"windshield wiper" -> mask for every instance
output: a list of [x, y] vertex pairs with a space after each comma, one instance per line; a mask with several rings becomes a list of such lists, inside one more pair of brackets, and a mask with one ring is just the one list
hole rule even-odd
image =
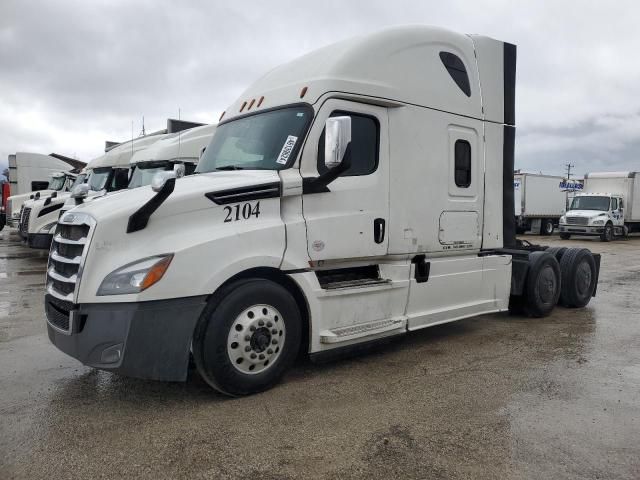
[[233, 165], [228, 165], [226, 166], [216, 167], [215, 171], [216, 170], [221, 171], [240, 170], [242, 170], [245, 168]]

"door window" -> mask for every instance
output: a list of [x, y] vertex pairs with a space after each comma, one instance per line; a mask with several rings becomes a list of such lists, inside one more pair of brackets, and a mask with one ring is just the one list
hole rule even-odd
[[[350, 116], [352, 121], [351, 130], [352, 135], [351, 146], [351, 167], [341, 176], [355, 176], [368, 175], [372, 173], [376, 170], [378, 165], [379, 137], [379, 122], [373, 117], [345, 112], [337, 111], [331, 114], [330, 117], [343, 116]], [[320, 174], [324, 173], [328, 170], [325, 165], [324, 159], [325, 143], [325, 134], [324, 129], [319, 140], [317, 169]]]
[[618, 199], [616, 198], [612, 198], [611, 201], [611, 209], [612, 211], [616, 211], [618, 208]]
[[465, 140], [458, 140], [455, 142], [454, 153], [455, 168], [454, 177], [456, 186], [463, 188], [468, 188], [471, 184], [472, 179], [471, 176], [471, 146], [469, 142]]

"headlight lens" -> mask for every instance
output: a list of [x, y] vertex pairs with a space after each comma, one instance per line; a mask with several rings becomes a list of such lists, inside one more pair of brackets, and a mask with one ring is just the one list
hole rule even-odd
[[565, 217], [564, 215], [560, 217], [559, 222], [560, 223], [564, 223], [562, 224], [566, 223], [566, 215]]
[[52, 230], [54, 230], [57, 224], [57, 220], [56, 222], [52, 222], [45, 225], [39, 229], [38, 233], [53, 233]]
[[128, 264], [112, 272], [104, 279], [97, 292], [97, 296], [138, 293], [150, 287], [156, 283], [161, 279], [168, 268], [173, 258], [173, 254], [167, 254], [150, 257]]
[[604, 225], [604, 220], [595, 220], [591, 223], [594, 225]]

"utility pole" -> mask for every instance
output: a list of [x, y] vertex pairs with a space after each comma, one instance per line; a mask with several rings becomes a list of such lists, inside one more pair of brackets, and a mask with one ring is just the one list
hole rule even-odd
[[566, 163], [565, 166], [566, 166], [567, 174], [567, 180], [570, 180], [571, 176], [571, 169], [576, 166], [569, 163]]

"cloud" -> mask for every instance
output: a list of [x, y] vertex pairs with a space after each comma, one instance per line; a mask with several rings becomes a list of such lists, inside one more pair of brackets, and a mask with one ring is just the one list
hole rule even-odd
[[636, 23], [640, 15], [640, 5], [631, 1], [602, 2], [524, 1], [498, 0], [486, 2], [450, 1], [345, 1], [304, 2], [288, 0], [225, 2], [197, 1], [103, 1], [59, 0], [55, 2], [3, 0], [0, 9], [0, 166], [13, 151], [56, 152], [88, 160], [100, 154], [105, 140], [123, 140], [139, 133], [143, 114], [148, 131], [163, 128], [167, 117], [177, 117], [179, 108], [182, 118], [212, 123], [242, 91], [269, 69], [311, 50], [348, 37], [399, 24], [433, 24], [464, 32], [484, 34], [518, 44], [516, 166], [551, 173], [561, 173], [565, 162], [575, 163], [577, 172], [602, 169], [640, 169], [636, 151], [640, 140], [640, 63], [634, 61], [640, 40]]

